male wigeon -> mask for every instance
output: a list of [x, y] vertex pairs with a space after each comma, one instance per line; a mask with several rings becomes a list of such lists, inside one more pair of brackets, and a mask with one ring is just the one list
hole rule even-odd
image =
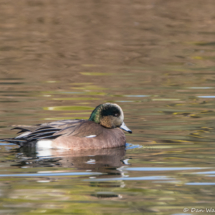
[[122, 129], [132, 134], [132, 131], [124, 124], [124, 115], [122, 110], [120, 106], [116, 104], [110, 103], [104, 103], [106, 104], [101, 104], [96, 107], [91, 114], [89, 120], [64, 120], [41, 124], [33, 126], [20, 126], [12, 128], [14, 129], [19, 129], [21, 134], [14, 138], [5, 139], [6, 141], [17, 144], [21, 146], [26, 146], [35, 145], [39, 148], [57, 148], [74, 150], [95, 149], [110, 148], [117, 147], [125, 145], [126, 141], [125, 135]]

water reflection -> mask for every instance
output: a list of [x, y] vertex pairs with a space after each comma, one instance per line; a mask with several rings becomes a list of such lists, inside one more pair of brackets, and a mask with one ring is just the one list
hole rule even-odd
[[125, 147], [107, 149], [79, 151], [65, 150], [52, 149], [44, 150], [38, 150], [34, 147], [25, 147], [17, 149], [18, 157], [17, 161], [20, 167], [24, 168], [31, 167], [55, 166], [67, 168], [75, 168], [78, 170], [95, 171], [103, 173], [109, 172], [108, 173], [112, 172], [115, 174], [122, 174], [116, 169], [121, 166], [125, 163], [123, 162], [125, 154]]

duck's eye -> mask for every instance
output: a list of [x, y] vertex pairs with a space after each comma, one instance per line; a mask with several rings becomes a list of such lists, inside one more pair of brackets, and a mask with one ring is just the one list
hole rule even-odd
[[115, 117], [119, 117], [119, 114], [117, 113], [114, 114]]

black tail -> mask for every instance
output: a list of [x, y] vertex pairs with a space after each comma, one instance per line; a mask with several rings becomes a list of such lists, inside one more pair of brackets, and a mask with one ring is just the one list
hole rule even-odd
[[12, 143], [22, 146], [27, 142], [24, 140], [17, 139], [11, 138], [7, 138], [5, 139], [0, 139], [0, 142], [5, 142]]

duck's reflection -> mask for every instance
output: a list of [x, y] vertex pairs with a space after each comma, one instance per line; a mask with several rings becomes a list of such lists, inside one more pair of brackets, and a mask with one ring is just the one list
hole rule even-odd
[[116, 169], [124, 165], [123, 160], [125, 156], [125, 147], [116, 148], [108, 149], [104, 149], [80, 151], [63, 150], [49, 149], [48, 151], [44, 150], [40, 151], [35, 148], [31, 147], [26, 147], [17, 149], [17, 161], [19, 166], [44, 167], [59, 166], [68, 168], [73, 167], [79, 170], [84, 170], [101, 172], [111, 174], [122, 174]]
[[[91, 150], [81, 151], [57, 150], [53, 149], [48, 151], [39, 151], [35, 148], [29, 147], [27, 148], [21, 148], [17, 149], [17, 160], [16, 165], [24, 168], [47, 167], [47, 172], [52, 172], [49, 167], [54, 167], [53, 171], [55, 173], [64, 171], [67, 172], [77, 172], [77, 176], [79, 175], [80, 171], [95, 172], [103, 173], [101, 174], [87, 176], [89, 180], [89, 186], [94, 187], [98, 187], [102, 188], [102, 192], [97, 192], [91, 195], [97, 198], [121, 198], [120, 194], [108, 191], [107, 193], [106, 189], [112, 187], [125, 187], [123, 180], [110, 181], [110, 179], [124, 177], [124, 173], [120, 167], [124, 166], [125, 154], [126, 151], [124, 147], [108, 149]], [[58, 176], [50, 177], [46, 179], [52, 181], [56, 180], [60, 180]], [[102, 179], [102, 181], [97, 181], [98, 179]], [[83, 180], [87, 180], [84, 177]]]

